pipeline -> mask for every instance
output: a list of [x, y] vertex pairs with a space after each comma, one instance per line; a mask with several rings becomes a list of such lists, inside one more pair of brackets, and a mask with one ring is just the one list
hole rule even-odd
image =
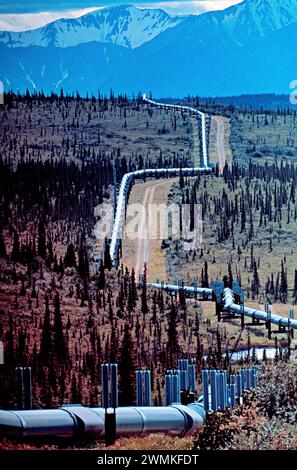
[[[77, 438], [75, 437], [103, 438], [105, 434], [105, 408], [89, 408], [79, 405], [69, 405], [56, 409], [30, 410], [20, 410], [12, 411], [0, 410], [0, 435], [13, 438], [56, 437]], [[205, 423], [206, 415], [203, 404], [196, 402], [186, 406], [178, 404], [164, 407], [119, 407], [116, 411], [116, 436], [161, 432], [169, 433], [173, 435], [182, 436], [191, 434]]]
[[197, 115], [201, 118], [201, 135], [202, 143], [201, 141], [202, 152], [203, 166], [207, 169], [209, 168], [208, 163], [208, 157], [206, 137], [206, 120], [205, 113], [195, 108], [184, 106], [172, 104], [159, 103], [147, 98], [145, 93], [143, 95], [143, 101], [154, 106], [160, 107], [165, 109], [169, 109], [175, 111], [180, 111], [189, 112], [190, 114]]
[[[239, 314], [242, 314], [250, 318], [266, 322], [268, 321], [281, 327], [297, 329], [297, 320], [268, 312], [266, 312], [248, 307], [243, 304], [241, 305], [235, 303], [233, 291], [229, 288], [225, 288], [223, 294], [222, 301], [223, 299], [223, 310]], [[184, 286], [159, 283], [149, 283], [148, 287], [164, 290], [168, 292], [178, 292], [182, 289], [186, 296], [194, 296], [198, 294], [210, 297], [214, 295], [213, 289], [201, 288], [190, 286]]]
[[264, 322], [268, 321], [268, 319], [272, 323], [282, 327], [287, 327], [297, 329], [297, 321], [293, 319], [274, 314], [270, 312], [266, 312], [255, 309], [250, 308], [242, 305], [235, 304], [234, 299], [234, 294], [230, 288], [226, 288], [223, 293], [224, 307], [224, 311], [229, 311], [234, 313], [243, 314], [253, 319], [260, 320]]
[[[226, 410], [242, 403], [243, 391], [255, 388], [257, 384], [257, 367], [242, 369], [236, 374], [230, 374], [228, 382], [227, 370], [202, 370], [202, 388], [203, 394], [195, 401], [196, 376], [195, 365], [189, 363], [189, 359], [178, 359], [178, 369], [167, 370], [165, 378], [164, 399], [167, 406], [150, 406], [151, 400], [150, 396], [151, 386], [149, 370], [136, 372], [137, 385], [137, 405], [128, 407], [118, 407], [117, 364], [101, 364], [102, 384], [102, 407], [91, 408], [80, 405], [65, 405], [57, 409], [27, 410], [0, 410], [0, 436], [19, 439], [38, 438], [100, 439], [107, 438], [111, 431], [109, 418], [112, 414], [115, 418], [113, 422], [115, 437], [161, 432], [177, 436], [190, 435], [205, 424], [209, 412]], [[109, 372], [111, 381], [109, 386]]]
[[122, 239], [123, 229], [125, 222], [126, 210], [128, 194], [135, 179], [139, 179], [147, 177], [166, 178], [182, 175], [185, 176], [196, 176], [200, 174], [208, 174], [212, 172], [212, 170], [209, 166], [208, 161], [208, 157], [206, 135], [206, 121], [205, 114], [197, 109], [185, 106], [173, 105], [160, 103], [147, 99], [145, 93], [143, 96], [143, 101], [152, 105], [164, 108], [168, 108], [180, 111], [190, 112], [191, 114], [198, 115], [201, 119], [201, 142], [203, 165], [202, 167], [184, 168], [146, 169], [139, 170], [125, 174], [122, 179], [119, 192], [115, 217], [111, 238], [110, 247], [110, 255], [112, 262], [115, 267], [118, 267], [119, 263], [119, 254], [120, 240]]
[[112, 261], [115, 266], [118, 264], [118, 260], [119, 242], [122, 238], [122, 232], [125, 224], [125, 220], [127, 201], [127, 196], [134, 180], [137, 179], [141, 179], [147, 177], [157, 177], [167, 178], [181, 175], [186, 176], [195, 176], [203, 174], [209, 174], [212, 170], [209, 168], [177, 168], [155, 169], [145, 169], [139, 170], [125, 174], [122, 179], [118, 196], [116, 214], [112, 231], [110, 246], [110, 256]]
[[147, 283], [147, 286], [151, 288], [161, 289], [168, 292], [178, 292], [181, 290], [183, 290], [186, 296], [192, 296], [194, 297], [200, 295], [207, 299], [212, 298], [213, 292], [213, 290], [209, 288], [202, 288], [191, 286], [183, 286], [170, 284], [160, 283]]

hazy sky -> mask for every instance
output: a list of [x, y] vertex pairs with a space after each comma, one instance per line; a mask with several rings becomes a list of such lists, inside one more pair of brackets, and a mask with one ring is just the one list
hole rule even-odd
[[81, 1], [77, 0], [63, 1], [53, 1], [49, 0], [45, 1], [32, 0], [28, 3], [26, 0], [17, 2], [13, 0], [0, 0], [0, 30], [20, 31], [41, 26], [47, 23], [62, 17], [74, 18], [98, 8], [110, 5], [131, 4], [142, 7], [153, 8], [160, 7], [172, 15], [193, 14], [200, 14], [210, 10], [214, 10], [223, 9], [227, 7], [241, 2], [243, 0], [179, 0], [175, 1], [169, 0], [140, 0], [136, 1], [130, 0], [105, 0]]

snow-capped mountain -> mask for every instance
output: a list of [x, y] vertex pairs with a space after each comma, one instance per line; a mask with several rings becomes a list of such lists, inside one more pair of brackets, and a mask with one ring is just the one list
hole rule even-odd
[[159, 34], [167, 29], [176, 26], [184, 19], [180, 17], [173, 18], [162, 10], [158, 9], [144, 9], [136, 8], [130, 5], [126, 6], [120, 5], [96, 10], [80, 17], [76, 19], [60, 19], [46, 25], [37, 29], [23, 32], [0, 32], [0, 42], [10, 47], [19, 47], [40, 46], [44, 47], [53, 46], [64, 48], [94, 41], [102, 43], [113, 44], [126, 47], [133, 48], [139, 47], [146, 42], [151, 40]]
[[0, 33], [0, 77], [6, 89], [11, 88], [19, 91], [42, 89], [46, 92], [58, 91], [62, 86], [65, 92], [97, 93], [98, 89], [107, 94], [112, 87], [116, 93], [126, 93], [131, 95], [140, 91], [152, 91], [154, 96], [183, 96], [187, 94], [214, 95], [222, 96], [249, 93], [290, 93], [290, 83], [295, 79], [297, 40], [297, 0], [246, 0], [223, 11], [209, 12], [199, 16], [171, 17], [161, 10], [141, 9], [129, 6], [112, 7], [95, 11], [75, 20], [59, 20], [39, 29], [22, 33]]
[[[175, 41], [182, 41], [182, 39], [190, 39], [194, 45], [199, 43], [209, 45], [209, 41], [213, 41], [214, 37], [218, 41], [223, 41], [231, 47], [241, 46], [256, 37], [263, 37], [269, 34], [293, 23], [297, 22], [297, 0], [247, 0], [221, 11], [215, 11], [206, 13], [198, 16], [192, 15], [186, 18], [170, 32]], [[164, 37], [169, 38], [169, 35], [165, 33]]]
[[243, 44], [253, 36], [258, 35], [263, 37], [271, 32], [278, 30], [297, 21], [297, 0], [246, 0], [221, 12], [215, 12], [203, 15], [197, 18], [198, 22], [207, 23], [214, 22], [221, 26], [231, 36], [237, 39], [239, 44]]

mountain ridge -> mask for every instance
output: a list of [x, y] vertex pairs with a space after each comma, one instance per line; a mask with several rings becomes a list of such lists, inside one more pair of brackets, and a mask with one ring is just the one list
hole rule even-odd
[[[172, 26], [165, 24], [168, 18], [175, 20], [164, 12], [162, 27], [152, 28], [162, 11], [139, 9], [130, 6], [110, 8], [96, 11], [96, 15], [101, 19], [108, 14], [117, 15], [125, 10], [131, 20], [131, 12], [140, 11], [142, 19], [146, 15], [150, 25], [144, 38], [141, 32], [145, 26], [140, 19], [137, 30], [130, 23], [130, 30], [118, 18], [113, 29], [107, 28], [104, 35], [108, 42], [84, 41], [63, 47], [46, 37], [48, 46], [34, 45], [23, 47], [9, 47], [0, 40], [0, 77], [5, 87], [21, 91], [39, 89], [49, 92], [63, 87], [66, 92], [87, 91], [96, 93], [99, 89], [107, 94], [111, 86], [116, 92], [131, 94], [151, 90], [155, 96], [184, 96], [188, 94], [213, 95], [221, 96], [248, 93], [290, 93], [289, 84], [296, 78], [293, 74], [295, 67], [295, 51], [297, 47], [297, 0], [281, 0], [277, 4], [271, 0], [247, 0], [220, 12], [209, 12], [198, 16], [190, 15], [179, 19], [179, 23]], [[45, 31], [51, 39], [51, 30], [57, 28], [51, 23]], [[90, 18], [94, 19], [92, 12], [80, 18]]]
[[73, 46], [84, 43], [96, 41], [102, 43], [109, 43], [132, 48], [139, 47], [144, 43], [152, 39], [161, 32], [176, 25], [182, 21], [184, 17], [172, 17], [160, 9], [153, 9], [149, 10], [137, 8], [131, 5], [119, 5], [95, 10], [75, 19], [59, 19], [39, 28], [22, 32], [10, 32], [4, 31], [0, 32], [0, 42], [11, 48], [18, 47], [43, 46], [43, 47], [54, 46], [63, 48]]

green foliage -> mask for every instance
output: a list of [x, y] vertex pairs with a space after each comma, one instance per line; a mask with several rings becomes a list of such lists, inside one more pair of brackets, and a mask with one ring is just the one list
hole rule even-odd
[[297, 369], [296, 364], [288, 363], [278, 363], [262, 369], [258, 386], [253, 392], [246, 392], [244, 399], [244, 405], [223, 413], [219, 412], [211, 414], [195, 445], [200, 450], [276, 450], [297, 449], [297, 380], [296, 375]]

